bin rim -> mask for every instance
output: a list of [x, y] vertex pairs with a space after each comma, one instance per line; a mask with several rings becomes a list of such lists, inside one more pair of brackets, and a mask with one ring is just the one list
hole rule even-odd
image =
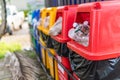
[[77, 44], [75, 43], [80, 44], [76, 42], [71, 40], [72, 41], [67, 42], [67, 47], [71, 50], [75, 52], [77, 53], [75, 54], [78, 54], [88, 60], [98, 61], [99, 60], [104, 60], [114, 58], [116, 58], [120, 56], [120, 51], [119, 53], [117, 52], [113, 52], [105, 54], [107, 52], [92, 52], [92, 51], [81, 48], [80, 45], [75, 45]]

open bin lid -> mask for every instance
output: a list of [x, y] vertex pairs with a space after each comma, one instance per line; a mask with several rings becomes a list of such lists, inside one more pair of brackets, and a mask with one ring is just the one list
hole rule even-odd
[[33, 11], [32, 15], [32, 19], [33, 27], [32, 25], [33, 29], [34, 35], [37, 39], [38, 38], [37, 27], [37, 25], [39, 21], [40, 15], [39, 16], [40, 12], [40, 9], [37, 9]]
[[52, 27], [55, 22], [57, 9], [56, 7], [50, 7], [52, 8], [47, 8], [46, 11], [47, 11], [46, 16], [47, 18], [49, 16], [50, 17], [49, 22], [49, 26], [47, 28], [43, 27], [43, 30], [42, 30], [44, 34], [49, 35], [49, 31], [51, 27]]
[[33, 11], [32, 14], [32, 21], [34, 18], [38, 21], [39, 21], [40, 15], [39, 16], [40, 10], [41, 9], [37, 9]]
[[46, 9], [48, 8], [43, 8], [39, 11], [42, 11], [40, 12], [41, 20], [41, 25], [38, 26], [38, 30], [41, 31], [43, 31], [44, 27], [43, 25], [44, 23], [44, 19], [46, 16], [47, 10]]
[[[74, 51], [78, 54], [89, 60], [102, 60], [112, 58], [119, 57], [120, 55], [120, 23], [119, 25], [120, 19], [120, 1], [107, 1], [103, 2], [98, 2], [82, 4], [78, 6], [77, 14], [75, 22], [76, 21], [81, 21], [85, 19], [86, 17], [81, 15], [81, 14], [85, 14], [88, 13], [89, 15], [89, 22], [90, 26], [89, 37], [89, 44], [88, 46], [84, 46], [77, 42], [73, 40], [69, 41], [67, 44], [67, 45], [70, 49]], [[81, 19], [80, 15], [81, 16], [83, 17]]]
[[61, 43], [65, 43], [71, 39], [68, 37], [68, 32], [70, 28], [71, 30], [72, 26], [72, 25], [74, 21], [76, 15], [77, 5], [72, 5], [74, 6], [66, 6], [58, 7], [56, 16], [56, 20], [60, 17], [62, 17], [62, 30], [60, 34], [56, 36], [51, 36], [52, 38]]

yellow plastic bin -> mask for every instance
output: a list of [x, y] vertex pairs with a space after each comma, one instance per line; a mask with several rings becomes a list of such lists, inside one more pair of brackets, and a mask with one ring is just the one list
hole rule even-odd
[[58, 66], [57, 68], [58, 64], [56, 60], [54, 60], [54, 62], [55, 66], [54, 64], [55, 69], [54, 67], [55, 72], [54, 70], [55, 74], [55, 80], [59, 80], [58, 75]]
[[45, 66], [46, 66], [46, 50], [42, 47], [41, 46], [42, 57], [42, 61]]
[[[57, 65], [58, 65], [56, 60], [54, 60], [54, 59], [49, 53], [49, 59], [50, 69], [50, 73], [52, 77], [56, 80], [58, 80], [58, 69]], [[50, 53], [53, 55], [55, 55], [56, 54], [54, 49], [49, 49]]]
[[47, 10], [46, 9], [48, 8], [45, 8], [41, 9], [40, 16], [41, 14], [41, 23], [38, 27], [38, 30], [42, 31], [44, 28], [44, 20], [47, 14]]
[[[52, 27], [55, 22], [57, 10], [57, 8], [53, 7], [52, 8], [48, 8], [47, 11], [47, 16], [51, 17], [50, 18], [49, 23], [49, 25], [46, 29], [45, 26], [43, 30], [42, 30], [45, 35], [49, 36], [49, 31], [51, 27]], [[50, 73], [53, 79], [54, 78], [56, 80], [58, 80], [58, 74], [57, 63], [53, 58], [51, 55], [48, 55], [49, 62], [50, 66]], [[55, 57], [55, 50], [51, 48], [49, 48], [50, 54], [54, 55]]]
[[[56, 7], [50, 7], [52, 8], [47, 8], [43, 9], [42, 13], [41, 11], [42, 22], [41, 26], [38, 27], [38, 28], [41, 32], [42, 34], [46, 35], [46, 39], [47, 38], [49, 37], [50, 39], [49, 32], [50, 28], [52, 27], [55, 22], [56, 17], [57, 9]], [[58, 74], [57, 63], [50, 54], [54, 55], [55, 57], [55, 52], [53, 48], [48, 47], [48, 50], [51, 52], [48, 54], [46, 54], [46, 57], [48, 61], [47, 64], [47, 69], [49, 66], [50, 71], [50, 75], [51, 75], [53, 79], [58, 80]], [[44, 25], [46, 16], [47, 17], [49, 17], [49, 24], [46, 28]], [[42, 38], [44, 37], [41, 37], [40, 39], [40, 43], [41, 42], [43, 46], [47, 47], [46, 43], [45, 45], [45, 40], [44, 42]]]
[[[41, 14], [41, 21], [39, 26], [38, 27], [38, 28], [40, 34], [44, 28], [44, 19], [46, 16], [47, 12], [46, 8], [42, 8], [44, 9], [41, 9], [40, 16]], [[46, 47], [46, 45], [41, 35], [40, 36], [40, 42], [42, 46]]]
[[42, 36], [41, 37], [42, 32], [44, 25], [43, 27], [44, 21], [45, 16], [46, 18], [46, 12], [47, 14], [46, 9], [47, 8], [43, 8], [42, 10], [41, 8], [41, 14], [40, 12], [41, 18], [41, 22], [39, 26], [38, 25], [38, 29], [40, 34], [40, 40], [39, 38], [41, 45], [44, 47], [41, 48], [42, 54], [42, 61], [45, 66], [47, 69], [48, 71], [49, 69], [48, 56], [48, 52], [46, 48], [43, 48], [47, 46], [46, 45]]
[[46, 67], [48, 70], [49, 72], [50, 70], [50, 66], [49, 61], [49, 57], [48, 54], [49, 56], [48, 51], [46, 48]]
[[55, 7], [50, 7], [52, 8], [47, 8], [46, 11], [46, 17], [49, 16], [50, 18], [49, 22], [49, 26], [47, 28], [43, 27], [42, 28], [43, 33], [47, 35], [49, 35], [49, 31], [51, 27], [52, 27], [55, 22], [56, 18], [57, 8]]

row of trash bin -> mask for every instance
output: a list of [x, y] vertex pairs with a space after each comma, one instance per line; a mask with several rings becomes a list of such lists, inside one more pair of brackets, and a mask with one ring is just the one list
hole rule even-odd
[[[39, 11], [39, 9], [37, 14], [40, 14], [32, 18], [33, 23], [33, 27], [31, 32], [33, 31], [32, 35], [35, 37], [35, 41], [32, 42], [36, 45], [35, 46], [36, 52], [39, 56], [47, 70], [50, 74], [54, 80], [73, 80], [73, 79], [69, 74], [69, 73], [73, 76], [75, 80], [120, 80], [120, 56], [120, 23], [119, 25], [120, 19], [120, 1], [107, 1], [103, 2], [95, 2], [82, 4], [78, 5], [64, 6], [58, 7], [44, 8]], [[60, 62], [63, 66], [62, 66], [58, 63]], [[38, 10], [36, 10], [32, 13], [34, 13]], [[67, 69], [68, 71], [64, 70]], [[63, 67], [64, 65], [65, 69]]]

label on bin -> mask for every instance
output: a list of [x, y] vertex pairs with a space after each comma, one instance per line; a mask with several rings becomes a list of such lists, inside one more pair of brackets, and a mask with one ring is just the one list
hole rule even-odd
[[57, 56], [57, 58], [61, 63], [62, 61], [60, 56]]
[[64, 6], [61, 6], [57, 7], [57, 9], [61, 9], [65, 7]]
[[64, 70], [58, 63], [58, 68], [62, 73], [63, 74], [64, 74]]
[[51, 10], [53, 8], [47, 8], [47, 10]]

